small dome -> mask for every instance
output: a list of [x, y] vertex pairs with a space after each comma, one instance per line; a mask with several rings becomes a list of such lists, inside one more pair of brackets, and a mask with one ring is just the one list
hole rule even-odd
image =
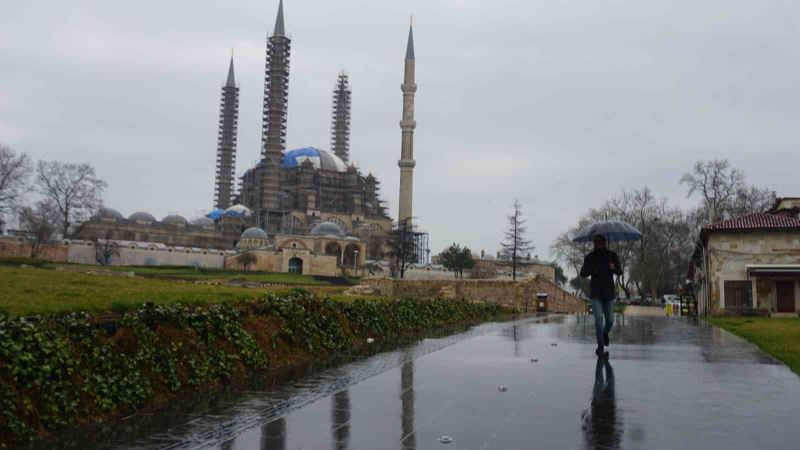
[[179, 215], [168, 215], [162, 219], [162, 222], [167, 224], [178, 225], [187, 225], [188, 223], [187, 219]]
[[244, 205], [239, 204], [228, 207], [223, 213], [224, 216], [233, 217], [248, 217], [252, 215], [252, 211]]
[[105, 208], [100, 208], [95, 214], [94, 217], [105, 219], [110, 219], [119, 220], [124, 219], [124, 216], [118, 211], [114, 209], [110, 208]]
[[332, 235], [342, 237], [346, 236], [346, 234], [340, 226], [332, 222], [322, 222], [313, 227], [313, 228], [310, 232], [311, 235], [322, 236], [328, 235]]
[[215, 223], [213, 220], [207, 217], [200, 217], [193, 220], [191, 221], [192, 225], [200, 226], [205, 227], [213, 227]]
[[138, 222], [148, 222], [152, 223], [156, 221], [155, 217], [149, 213], [141, 211], [139, 211], [132, 214], [128, 217], [128, 220]]
[[240, 239], [260, 239], [267, 240], [267, 233], [263, 230], [259, 228], [255, 227], [250, 227], [243, 232]]

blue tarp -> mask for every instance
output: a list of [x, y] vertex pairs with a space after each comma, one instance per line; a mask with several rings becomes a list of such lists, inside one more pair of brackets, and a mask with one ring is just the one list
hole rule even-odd
[[224, 212], [225, 211], [219, 208], [215, 208], [205, 216], [215, 221], [217, 221], [223, 214]]

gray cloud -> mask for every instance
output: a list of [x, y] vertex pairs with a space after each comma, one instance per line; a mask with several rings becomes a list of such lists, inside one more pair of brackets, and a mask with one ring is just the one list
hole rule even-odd
[[[732, 0], [639, 2], [416, 0], [398, 3], [369, 0], [286, 0], [286, 24], [293, 39], [288, 138], [289, 148], [305, 145], [328, 147], [330, 95], [337, 72], [346, 69], [353, 85], [352, 155], [361, 167], [381, 177], [385, 199], [396, 209], [400, 129], [402, 67], [408, 14], [414, 12], [417, 71], [415, 214], [431, 233], [433, 252], [454, 241], [492, 252], [497, 249], [507, 212], [516, 196], [522, 201], [539, 255], [546, 255], [550, 240], [586, 210], [623, 189], [646, 185], [680, 205], [690, 205], [677, 181], [697, 158], [729, 157], [754, 183], [770, 187], [785, 195], [797, 195], [797, 119], [800, 114], [797, 6], [794, 2]], [[203, 2], [13, 1], [0, 4], [0, 140], [36, 158], [91, 162], [110, 185], [106, 203], [127, 213], [144, 208], [161, 217], [172, 211], [192, 216], [211, 206], [219, 88], [224, 80], [230, 48], [235, 47], [237, 79], [241, 85], [238, 173], [258, 158], [265, 38], [273, 23], [278, 0]]]

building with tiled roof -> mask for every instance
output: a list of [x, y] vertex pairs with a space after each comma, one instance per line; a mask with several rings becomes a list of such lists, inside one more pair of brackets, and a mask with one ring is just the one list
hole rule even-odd
[[775, 231], [800, 230], [800, 220], [794, 217], [765, 213], [752, 213], [742, 216], [712, 224], [703, 228], [703, 232], [707, 234], [711, 232], [718, 231], [734, 232], [741, 231]]
[[793, 205], [786, 206], [777, 201], [775, 207], [765, 213], [753, 213], [708, 225], [703, 228], [693, 256], [689, 275], [702, 313], [716, 315], [756, 314], [783, 317], [796, 317], [800, 311], [800, 220], [790, 212]]

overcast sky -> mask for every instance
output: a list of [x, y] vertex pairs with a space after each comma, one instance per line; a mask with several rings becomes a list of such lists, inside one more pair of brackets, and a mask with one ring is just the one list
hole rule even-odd
[[[382, 193], [396, 217], [400, 153], [401, 83], [409, 14], [414, 14], [417, 67], [414, 210], [419, 224], [431, 233], [432, 253], [454, 241], [493, 253], [498, 249], [507, 214], [516, 196], [523, 204], [538, 256], [547, 257], [550, 242], [589, 208], [624, 189], [648, 187], [679, 205], [691, 205], [678, 181], [695, 159], [726, 157], [746, 172], [748, 182], [774, 189], [780, 195], [798, 195], [800, 92], [800, 3], [789, 0], [580, 1], [540, 0], [285, 0], [286, 28], [292, 39], [287, 147], [329, 147], [331, 93], [338, 71], [347, 70], [353, 89], [351, 156], [364, 172], [373, 172], [383, 183]], [[126, 215], [144, 209], [160, 218], [172, 211], [193, 218], [212, 206], [219, 96], [232, 47], [241, 99], [237, 175], [259, 158], [266, 34], [272, 30], [279, 0], [177, 1], [3, 0], [0, 4], [0, 141], [37, 159], [92, 163], [109, 185], [105, 203]]]

